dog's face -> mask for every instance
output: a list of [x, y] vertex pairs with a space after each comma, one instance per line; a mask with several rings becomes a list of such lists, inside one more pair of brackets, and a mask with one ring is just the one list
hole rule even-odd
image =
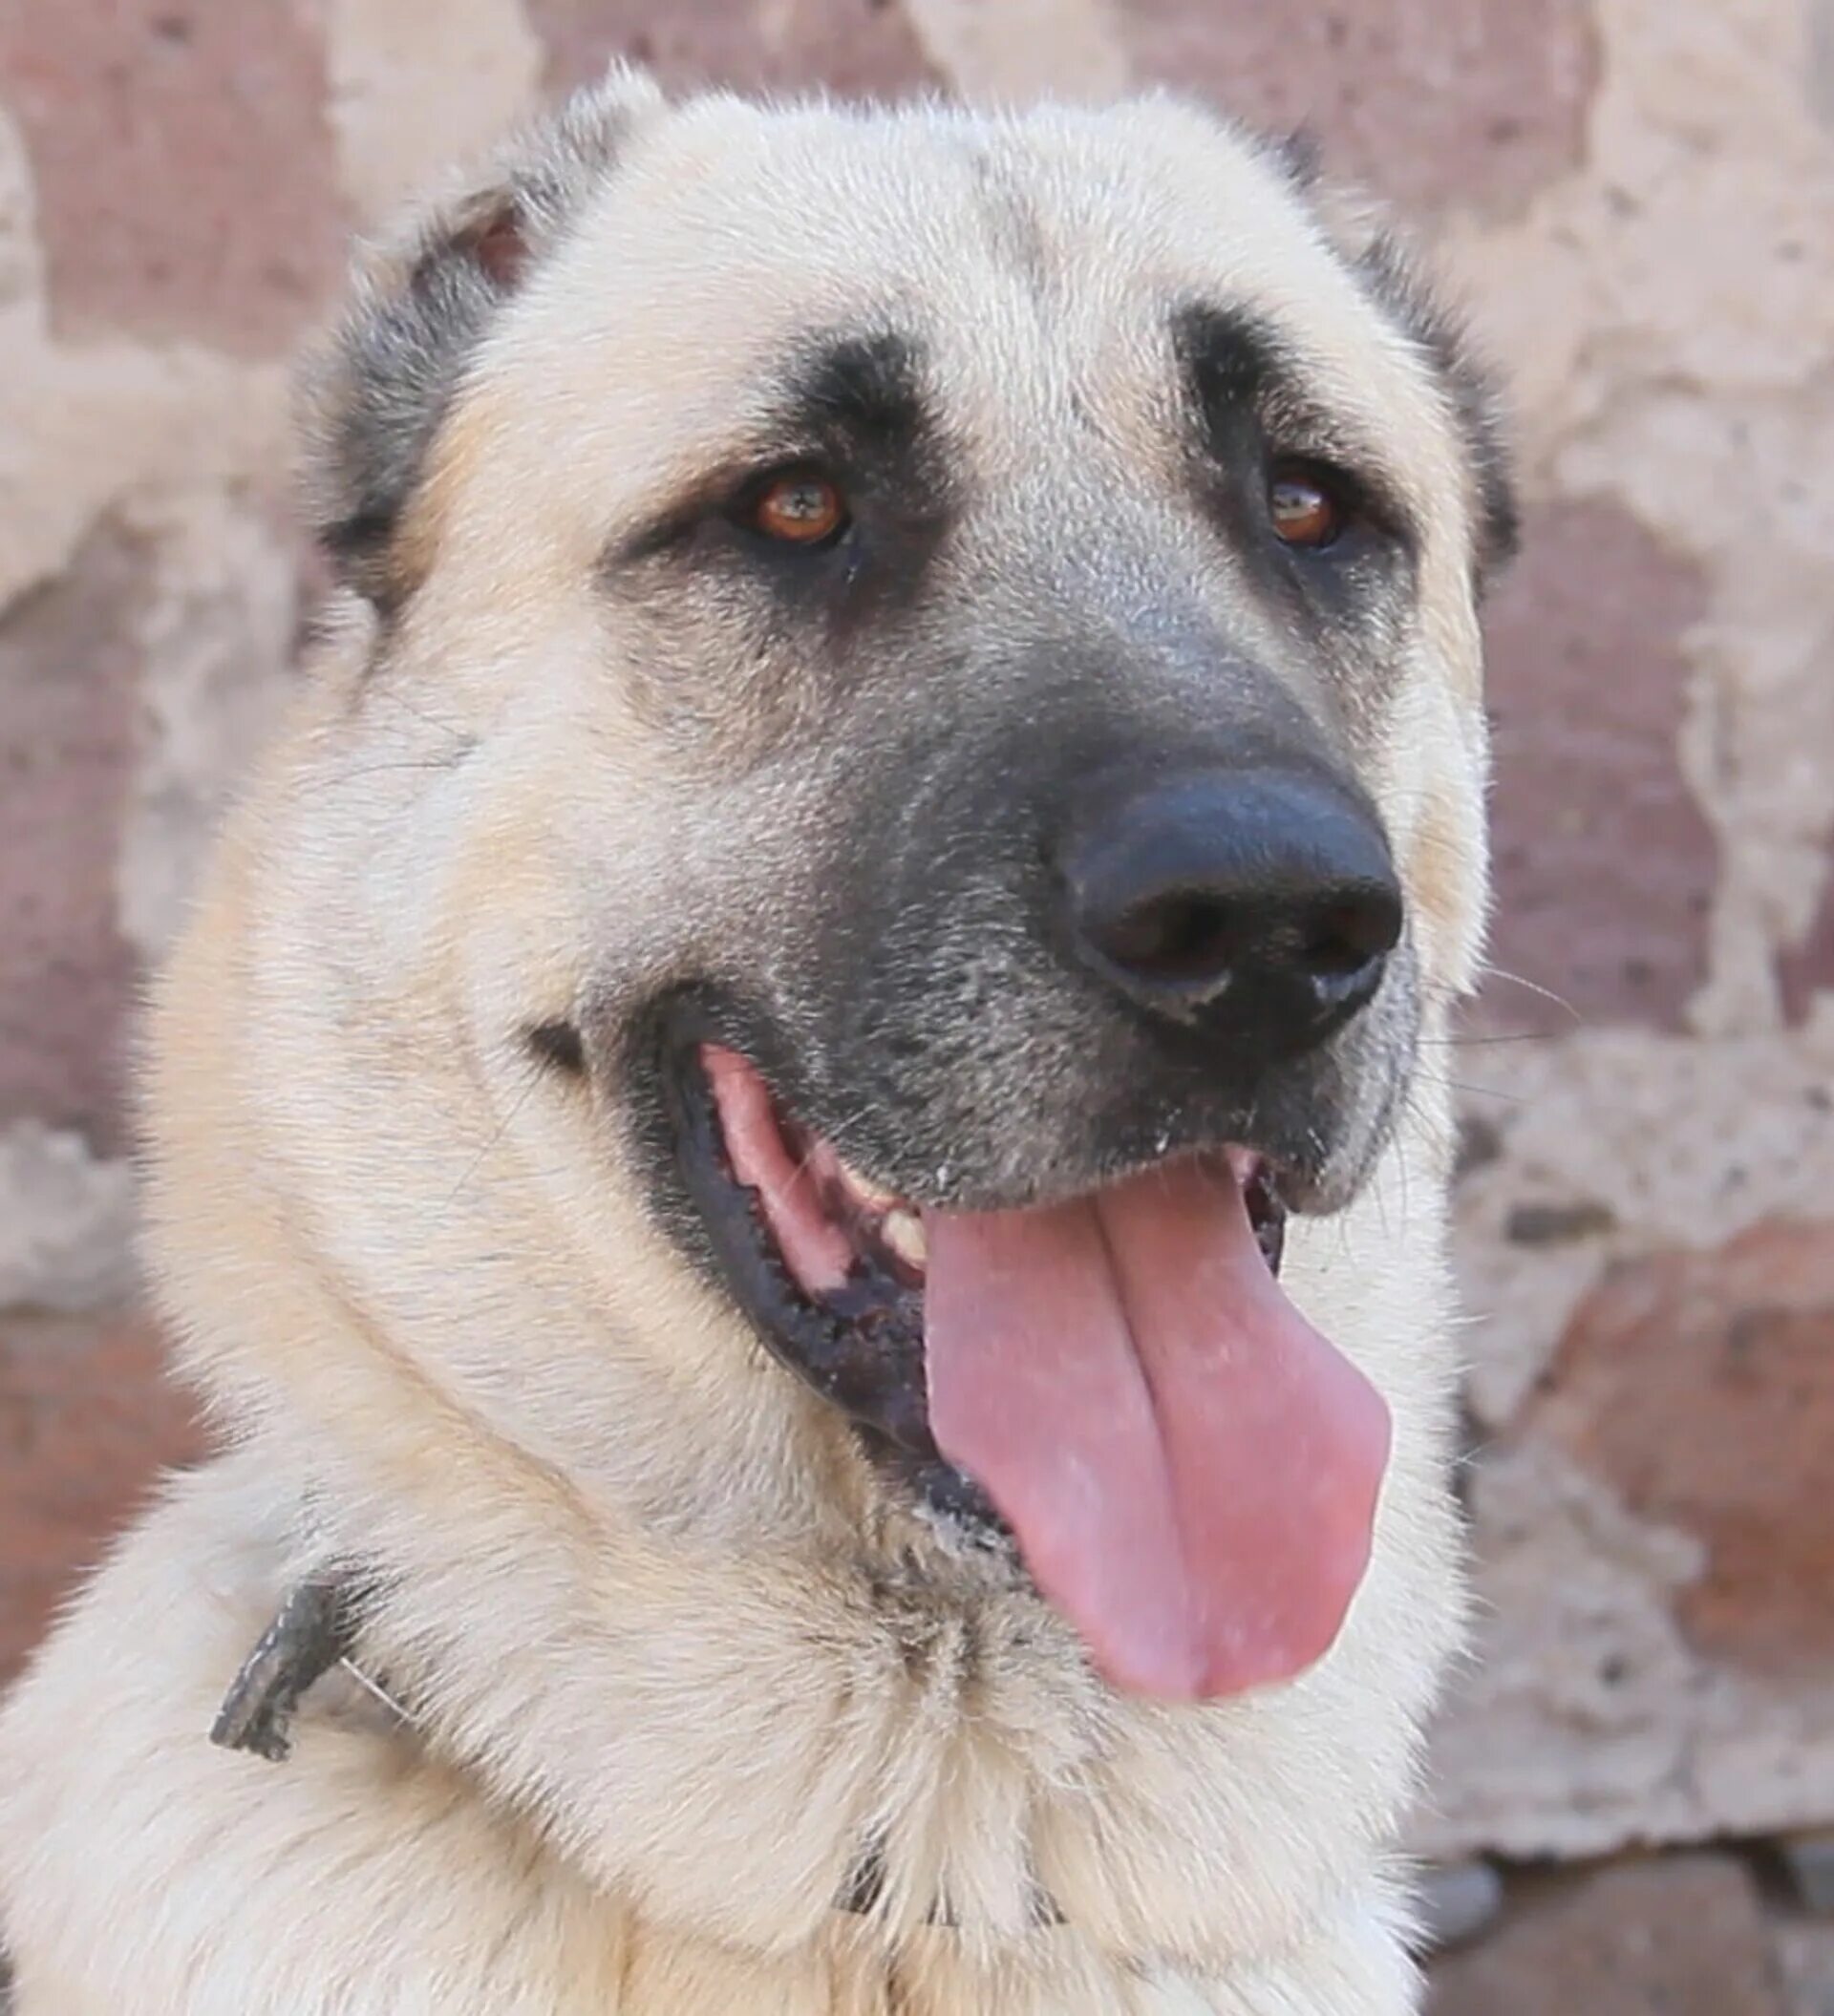
[[[374, 658], [348, 699], [356, 741], [401, 775], [375, 844], [414, 871], [376, 877], [375, 923], [444, 980], [494, 1103], [553, 1102], [556, 1178], [631, 1199], [707, 1287], [856, 1432], [885, 1484], [973, 1531], [1011, 1521], [1030, 1567], [1120, 1680], [1161, 1693], [1216, 1692], [1295, 1669], [1328, 1643], [1361, 1568], [1387, 1432], [1379, 1403], [1272, 1286], [1286, 1212], [1330, 1213], [1353, 1199], [1408, 1096], [1422, 1023], [1470, 978], [1483, 902], [1476, 585], [1507, 529], [1480, 401], [1383, 244], [1335, 242], [1291, 164], [1167, 103], [996, 121], [945, 113], [766, 112], [720, 98], [672, 111], [627, 80], [584, 103], [376, 262], [314, 385], [326, 538], [380, 614]], [[1268, 1564], [1230, 1590], [1192, 1560], [1235, 1553]]]

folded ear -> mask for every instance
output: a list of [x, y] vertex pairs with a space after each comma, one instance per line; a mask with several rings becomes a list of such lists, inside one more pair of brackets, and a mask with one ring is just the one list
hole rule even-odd
[[1477, 589], [1482, 595], [1513, 559], [1519, 540], [1519, 510], [1503, 400], [1495, 377], [1477, 350], [1461, 317], [1439, 296], [1399, 238], [1389, 231], [1373, 233], [1355, 259], [1355, 272], [1376, 300], [1418, 346], [1438, 374], [1464, 447], [1474, 487]]
[[1361, 188], [1319, 176], [1315, 150], [1302, 139], [1276, 144], [1275, 150], [1336, 251], [1374, 303], [1419, 350], [1438, 377], [1464, 448], [1473, 485], [1477, 585], [1481, 595], [1514, 557], [1518, 537], [1518, 508], [1504, 404], [1499, 387], [1460, 314], [1436, 292], [1426, 270], [1384, 206]]
[[493, 320], [609, 174], [631, 130], [662, 108], [662, 94], [646, 74], [618, 65], [599, 85], [583, 91], [465, 172], [398, 228], [358, 253], [347, 306], [330, 336], [307, 362], [302, 384], [305, 487], [313, 527], [346, 582], [382, 608], [398, 603], [415, 585], [415, 570], [397, 537], [455, 389]]

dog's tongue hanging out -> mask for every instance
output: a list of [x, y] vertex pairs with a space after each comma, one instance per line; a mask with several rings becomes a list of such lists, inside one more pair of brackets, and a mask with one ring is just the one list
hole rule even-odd
[[1366, 1379], [1298, 1314], [1262, 1259], [1240, 1188], [1227, 1167], [1183, 1159], [1067, 1204], [1021, 1212], [926, 1212], [925, 1335], [932, 1432], [945, 1455], [977, 1479], [1013, 1528], [1036, 1583], [1079, 1629], [1103, 1674], [1121, 1688], [1177, 1700], [1216, 1696], [1295, 1676], [1331, 1646], [1365, 1569], [1390, 1434], [1386, 1406]]
[[[925, 1211], [924, 1331], [930, 1429], [943, 1454], [976, 1479], [1013, 1529], [1036, 1583], [1080, 1631], [1098, 1667], [1118, 1687], [1180, 1701], [1228, 1694], [1297, 1675], [1330, 1648], [1366, 1567], [1389, 1438], [1388, 1411], [1374, 1389], [1291, 1305], [1262, 1256], [1236, 1175], [1223, 1158], [1181, 1158], [1071, 1202], [1025, 1211]], [[757, 1192], [787, 1265], [807, 1292], [823, 1294], [846, 1279], [853, 1242], [822, 1198], [846, 1174], [830, 1146], [806, 1140], [790, 1152], [759, 1074], [736, 1053], [710, 1046], [704, 1055], [735, 1176]]]

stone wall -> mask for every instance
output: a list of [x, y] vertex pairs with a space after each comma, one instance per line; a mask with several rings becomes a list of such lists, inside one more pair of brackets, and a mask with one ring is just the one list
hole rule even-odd
[[123, 1075], [136, 978], [167, 941], [223, 795], [284, 692], [314, 578], [287, 518], [286, 356], [334, 284], [345, 230], [535, 98], [627, 51], [675, 79], [1016, 91], [1173, 80], [1267, 124], [1312, 123], [1334, 158], [1426, 220], [1516, 391], [1528, 509], [1525, 555], [1492, 611], [1501, 888], [1495, 976], [1467, 1041], [1439, 1059], [1469, 1111], [1461, 1235], [1472, 1306], [1469, 1486], [1488, 1615], [1485, 1650], [1445, 1723], [1421, 1849], [1442, 1861], [1447, 1932], [1503, 1914], [1444, 1963], [1444, 2011], [1834, 2011], [1834, 1953], [1812, 1918], [1818, 1849], [1794, 1834], [1834, 1822], [1834, 0], [1328, 0], [1303, 11], [1243, 0], [18, 0], [0, 11], [0, 1671], [23, 1656], [61, 1593], [164, 1463], [200, 1447], [135, 1304]]

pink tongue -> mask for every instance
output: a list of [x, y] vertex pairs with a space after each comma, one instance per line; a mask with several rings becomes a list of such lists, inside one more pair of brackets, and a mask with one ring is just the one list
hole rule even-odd
[[1227, 1694], [1296, 1675], [1330, 1648], [1365, 1570], [1391, 1429], [1385, 1404], [1360, 1372], [1300, 1317], [1261, 1258], [1239, 1187], [1228, 1171], [1187, 1160], [1162, 1166], [1090, 1198], [1034, 1211], [927, 1212], [926, 1345], [931, 1429], [944, 1454], [977, 1479], [1013, 1528], [1039, 1589], [1070, 1618], [1111, 1683], [1143, 1694], [1184, 1700]]

